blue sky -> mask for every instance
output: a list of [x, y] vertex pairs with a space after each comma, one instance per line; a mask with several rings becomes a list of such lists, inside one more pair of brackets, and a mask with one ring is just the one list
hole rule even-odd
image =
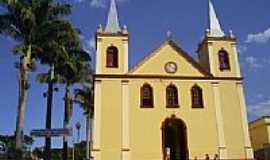
[[[188, 51], [192, 56], [196, 58], [196, 51], [198, 44], [202, 38], [207, 27], [208, 17], [208, 0], [118, 0], [118, 6], [121, 25], [127, 24], [130, 35], [130, 66], [132, 66], [166, 39], [167, 32], [170, 31], [181, 47]], [[243, 0], [212, 0], [223, 28], [227, 33], [230, 29], [237, 35], [242, 73], [245, 78], [245, 92], [249, 115], [249, 120], [253, 120], [260, 116], [266, 115], [270, 115], [270, 86], [268, 83], [270, 79], [269, 69], [270, 65], [270, 23], [269, 16], [270, 0], [251, 1]], [[10, 134], [14, 132], [17, 106], [17, 92], [16, 70], [13, 64], [19, 59], [10, 52], [15, 43], [11, 39], [0, 36], [0, 86], [1, 90], [0, 95], [0, 134]], [[94, 49], [95, 44], [94, 39], [95, 30], [99, 24], [105, 25], [109, 0], [62, 0], [73, 4], [73, 13], [69, 18], [82, 32], [81, 40], [86, 49], [90, 51], [94, 59], [95, 54]], [[32, 129], [41, 128], [45, 127], [45, 123], [46, 99], [43, 98], [42, 94], [47, 88], [45, 84], [39, 84], [35, 79], [36, 74], [47, 71], [47, 66], [39, 66], [38, 72], [31, 74], [31, 85], [27, 102], [25, 126], [25, 132], [28, 133]], [[53, 121], [53, 127], [58, 128], [62, 127], [63, 121], [63, 86], [59, 86], [60, 91], [56, 93], [54, 98]], [[72, 120], [72, 126], [78, 121], [84, 124], [85, 122], [80, 107], [74, 106], [74, 110]], [[53, 141], [54, 147], [61, 147], [61, 137]], [[43, 139], [37, 139], [34, 145], [39, 146], [43, 145]], [[82, 138], [86, 137], [83, 131]], [[0, 14], [4, 10], [0, 8]]]

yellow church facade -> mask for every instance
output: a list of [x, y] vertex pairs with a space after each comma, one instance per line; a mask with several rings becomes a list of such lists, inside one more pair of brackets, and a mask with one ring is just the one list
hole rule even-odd
[[204, 159], [245, 160], [253, 160], [253, 151], [250, 143], [243, 86], [239, 63], [235, 36], [231, 32], [226, 36], [222, 30], [211, 2], [209, 2], [209, 28], [206, 32], [203, 40], [198, 47], [198, 61], [195, 60], [172, 39], [168, 38], [157, 48], [132, 68], [129, 68], [128, 60], [129, 50], [129, 34], [126, 26], [120, 28], [115, 1], [112, 0], [106, 27], [99, 26], [96, 33], [97, 50], [96, 55], [96, 71], [94, 79], [94, 118], [92, 154], [95, 160], [173, 160]]

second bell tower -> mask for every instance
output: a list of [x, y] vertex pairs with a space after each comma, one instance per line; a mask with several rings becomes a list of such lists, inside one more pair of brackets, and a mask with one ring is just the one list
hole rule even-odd
[[205, 35], [204, 39], [199, 46], [198, 51], [200, 64], [215, 77], [229, 77], [240, 78], [241, 76], [238, 55], [236, 43], [236, 39], [232, 32], [228, 33], [230, 34], [226, 36], [222, 29], [218, 19], [213, 5], [211, 0], [209, 0], [209, 27]]

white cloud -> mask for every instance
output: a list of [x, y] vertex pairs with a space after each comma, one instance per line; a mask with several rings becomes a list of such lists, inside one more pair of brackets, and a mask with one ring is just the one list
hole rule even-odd
[[263, 67], [263, 65], [259, 63], [258, 64], [258, 59], [256, 57], [252, 56], [249, 56], [245, 58], [245, 62], [248, 64], [250, 68], [259, 68]]
[[80, 3], [84, 1], [85, 0], [74, 0], [75, 2]]
[[248, 43], [256, 42], [254, 43], [265, 43], [269, 41], [270, 41], [270, 28], [268, 28], [268, 29], [262, 32], [254, 34], [249, 34], [246, 41]]
[[264, 97], [264, 95], [262, 94], [257, 94], [256, 97], [258, 99], [260, 99]]
[[104, 0], [91, 0], [90, 4], [92, 7], [99, 8], [105, 8], [106, 5], [105, 4]]
[[239, 54], [242, 54], [248, 50], [247, 46], [245, 45], [238, 45], [237, 49]]
[[[109, 2], [111, 0], [74, 0], [75, 2], [80, 3], [90, 1], [90, 6], [96, 8], [106, 8], [106, 6]], [[128, 0], [116, 0], [119, 2], [126, 2], [130, 0]]]
[[80, 38], [82, 42], [84, 50], [86, 50], [88, 53], [93, 54], [95, 52], [96, 48], [96, 41], [94, 36], [89, 39], [88, 40], [85, 36], [81, 35], [80, 34]]
[[87, 47], [91, 49], [91, 50], [95, 50], [96, 48], [96, 42], [95, 37], [91, 37], [90, 39], [86, 40], [86, 43]]
[[259, 117], [266, 116], [270, 116], [270, 99], [266, 100], [265, 101], [254, 104], [248, 105], [248, 113], [255, 116]]

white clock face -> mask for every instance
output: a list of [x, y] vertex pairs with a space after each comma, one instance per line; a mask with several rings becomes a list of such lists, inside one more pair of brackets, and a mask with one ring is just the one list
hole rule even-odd
[[175, 73], [177, 71], [177, 67], [176, 63], [172, 62], [167, 62], [169, 63], [166, 63], [165, 67], [165, 71], [168, 73]]

